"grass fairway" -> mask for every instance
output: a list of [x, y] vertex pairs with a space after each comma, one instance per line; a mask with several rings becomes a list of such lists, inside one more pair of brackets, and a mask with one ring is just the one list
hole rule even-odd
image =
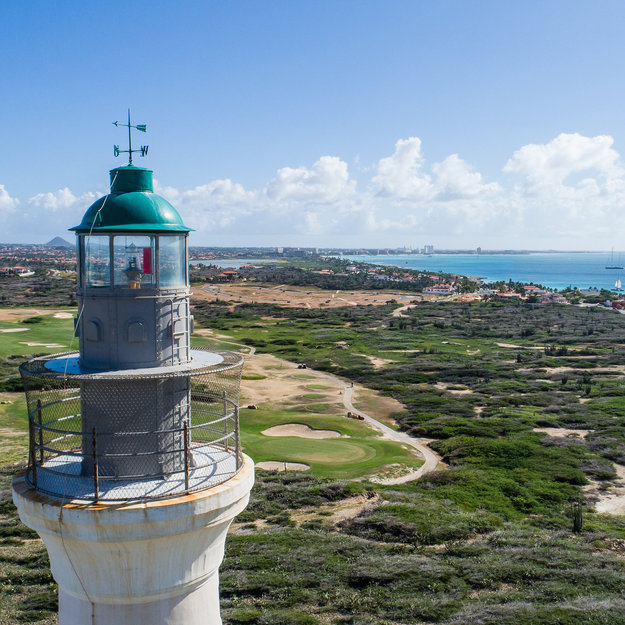
[[[6, 330], [0, 333], [0, 357], [12, 356], [60, 352], [68, 350], [73, 333], [73, 319], [64, 319], [54, 318], [53, 313], [29, 318], [18, 322], [0, 321], [0, 330]], [[75, 338], [73, 348], [78, 349], [78, 342]], [[33, 323], [28, 321], [34, 319], [39, 320]]]
[[0, 427], [5, 427], [26, 432], [28, 429], [28, 423], [26, 401], [24, 393], [19, 392], [17, 393], [0, 393], [0, 401], [7, 401], [12, 403], [0, 404]]
[[0, 393], [0, 400], [13, 402], [8, 404], [0, 404], [0, 452], [3, 466], [13, 463], [26, 464], [28, 453], [28, 428], [26, 402], [23, 393]]
[[235, 342], [209, 336], [202, 335], [198, 333], [191, 334], [191, 347], [193, 348], [214, 350], [221, 351], [228, 351], [246, 353], [250, 351], [250, 347], [242, 346]]
[[[415, 468], [421, 465], [422, 461], [396, 443], [380, 439], [370, 428], [359, 422], [336, 416], [308, 414], [297, 411], [261, 409], [255, 410], [241, 409], [241, 435], [244, 451], [253, 457], [257, 462], [268, 461], [301, 462], [311, 465], [310, 473], [315, 476], [341, 478], [357, 478], [375, 473], [380, 475], [389, 464]], [[269, 437], [261, 433], [269, 427], [300, 422], [314, 429], [334, 430], [341, 432], [343, 438], [323, 439], [309, 439], [297, 437]]]

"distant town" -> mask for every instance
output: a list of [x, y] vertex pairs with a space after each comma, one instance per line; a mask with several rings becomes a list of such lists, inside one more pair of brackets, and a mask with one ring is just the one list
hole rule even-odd
[[[390, 290], [395, 289], [418, 293], [429, 299], [453, 298], [458, 301], [486, 301], [494, 299], [516, 299], [536, 303], [583, 303], [604, 304], [619, 310], [625, 310], [625, 299], [617, 293], [603, 289], [565, 289], [558, 292], [538, 284], [504, 281], [485, 283], [481, 277], [377, 265], [343, 257], [365, 255], [468, 253], [467, 251], [436, 250], [431, 244], [416, 250], [405, 248], [393, 249], [347, 248], [255, 247], [218, 248], [214, 247], [190, 247], [191, 283], [268, 282], [345, 290], [362, 289]], [[35, 280], [34, 291], [45, 291], [41, 280], [59, 294], [63, 292], [71, 300], [72, 283], [75, 279], [76, 259], [75, 245], [58, 237], [45, 244], [0, 244], [0, 278], [8, 279]], [[20, 299], [24, 297], [15, 286], [13, 298]], [[495, 253], [478, 248], [470, 253]], [[530, 253], [526, 252], [500, 250], [496, 253]], [[12, 297], [5, 291], [2, 299], [6, 302]], [[58, 278], [55, 289], [49, 280]], [[226, 262], [231, 259], [239, 261], [231, 266]], [[23, 284], [27, 291], [33, 287]]]
[[[196, 260], [221, 259], [225, 258], [282, 257], [289, 258], [321, 255], [334, 256], [352, 256], [361, 255], [365, 256], [426, 255], [502, 255], [525, 255], [535, 253], [562, 253], [562, 250], [542, 250], [484, 249], [480, 247], [469, 249], [442, 249], [436, 248], [432, 245], [424, 245], [423, 247], [413, 248], [406, 247], [394, 248], [345, 248], [333, 247], [329, 248], [313, 247], [238, 247], [234, 248], [192, 247], [191, 251]], [[582, 251], [567, 251], [567, 253], [586, 253]]]

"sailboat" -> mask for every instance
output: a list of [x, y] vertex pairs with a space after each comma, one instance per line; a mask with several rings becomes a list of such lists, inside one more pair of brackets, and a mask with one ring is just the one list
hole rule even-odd
[[613, 291], [617, 291], [615, 292], [620, 295], [622, 292], [622, 280], [621, 282], [620, 271], [618, 275], [617, 273], [617, 278], [614, 284]]
[[610, 261], [610, 265], [606, 266], [605, 269], [619, 270], [624, 268], [623, 266], [617, 265], [614, 264], [614, 249], [612, 248]]

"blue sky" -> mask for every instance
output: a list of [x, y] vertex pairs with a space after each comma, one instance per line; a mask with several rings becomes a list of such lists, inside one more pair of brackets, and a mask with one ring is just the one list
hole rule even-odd
[[571, 249], [624, 249], [625, 217], [625, 82], [621, 76], [625, 58], [625, 3], [608, 1], [476, 2], [433, 1], [257, 1], [107, 2], [6, 3], [0, 8], [3, 144], [0, 160], [0, 241], [45, 241], [78, 222], [91, 201], [107, 191], [108, 169], [124, 162], [112, 156], [112, 144], [125, 142], [124, 132], [111, 125], [131, 105], [136, 122], [148, 124], [148, 134], [137, 139], [150, 144], [150, 155], [139, 163], [154, 169], [160, 192], [174, 202], [188, 224], [197, 228], [192, 243], [210, 245], [418, 246], [429, 242], [439, 247], [524, 247]]

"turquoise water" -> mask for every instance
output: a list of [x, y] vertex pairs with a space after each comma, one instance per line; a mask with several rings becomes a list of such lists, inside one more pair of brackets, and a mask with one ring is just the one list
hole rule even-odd
[[358, 261], [382, 265], [391, 265], [406, 268], [481, 277], [488, 281], [509, 280], [525, 282], [531, 282], [555, 289], [562, 289], [568, 286], [583, 288], [595, 287], [613, 290], [615, 286], [615, 281], [620, 278], [625, 285], [625, 270], [605, 270], [606, 265], [618, 265], [625, 266], [625, 254], [615, 252], [613, 259], [610, 253], [587, 253], [549, 253], [480, 255], [474, 254], [435, 254], [431, 256], [418, 255], [370, 256], [346, 256], [342, 257]]

